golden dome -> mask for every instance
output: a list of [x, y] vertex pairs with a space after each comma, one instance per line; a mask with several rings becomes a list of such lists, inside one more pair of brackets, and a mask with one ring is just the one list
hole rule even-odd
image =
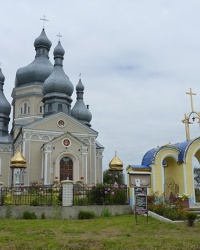
[[26, 168], [26, 159], [22, 156], [21, 152], [17, 151], [13, 157], [11, 158], [10, 165], [11, 168]]
[[122, 171], [123, 169], [123, 164], [121, 160], [117, 157], [116, 152], [115, 153], [115, 157], [110, 161], [109, 166], [110, 169], [108, 170], [115, 170]]

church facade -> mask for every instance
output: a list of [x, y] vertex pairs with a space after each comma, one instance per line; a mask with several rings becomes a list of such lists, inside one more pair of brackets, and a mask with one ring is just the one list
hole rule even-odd
[[88, 185], [94, 185], [102, 182], [102, 160], [104, 147], [97, 140], [98, 132], [91, 128], [91, 123], [92, 115], [88, 108], [83, 101], [84, 91], [84, 86], [80, 78], [76, 88], [77, 100], [72, 106], [72, 95], [74, 87], [69, 78], [65, 73], [63, 69], [63, 63], [65, 51], [59, 41], [53, 52], [54, 58], [54, 66], [49, 59], [49, 52], [52, 44], [46, 35], [44, 28], [39, 37], [35, 39], [34, 45], [36, 52], [36, 56], [32, 63], [27, 66], [18, 69], [16, 73], [15, 85], [12, 92], [13, 119], [11, 133], [7, 132], [10, 119], [11, 106], [4, 95], [3, 88], [5, 78], [0, 68], [0, 182], [6, 186], [12, 185], [11, 180], [15, 183], [16, 181], [10, 168], [10, 160], [16, 152], [20, 152], [26, 160], [26, 167], [24, 175], [24, 185], [30, 185], [34, 183], [40, 183], [46, 185], [52, 184], [54, 181], [71, 180], [75, 182], [81, 179]]

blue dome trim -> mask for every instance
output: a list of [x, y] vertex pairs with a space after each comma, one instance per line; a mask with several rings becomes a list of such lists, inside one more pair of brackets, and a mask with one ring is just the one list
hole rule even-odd
[[141, 165], [148, 166], [152, 164], [153, 162], [153, 160], [155, 156], [156, 151], [160, 148], [154, 148], [145, 153], [145, 155], [143, 157]]
[[[173, 144], [164, 145], [160, 147], [156, 148], [154, 148], [145, 153], [144, 157], [143, 157], [141, 165], [148, 166], [149, 166], [154, 163], [154, 159], [155, 159], [157, 153], [162, 149], [166, 148], [166, 149], [170, 147], [172, 149], [179, 151], [178, 158], [178, 162], [183, 162], [184, 160], [185, 151], [187, 150], [188, 146], [191, 142], [192, 141], [186, 141], [184, 142]], [[167, 164], [166, 163], [165, 159], [163, 162], [163, 165]]]
[[178, 160], [179, 162], [183, 162], [185, 152], [187, 147], [191, 141], [184, 141], [186, 142], [177, 143], [175, 144], [177, 148], [179, 148], [181, 150], [179, 156], [178, 155]]

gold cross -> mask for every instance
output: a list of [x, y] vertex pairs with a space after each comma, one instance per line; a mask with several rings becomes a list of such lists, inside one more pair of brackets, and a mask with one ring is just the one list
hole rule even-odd
[[45, 16], [44, 14], [44, 18], [41, 18], [39, 19], [43, 21], [43, 28], [44, 30], [45, 22], [46, 21], [50, 21], [46, 19], [45, 20]]
[[190, 95], [191, 105], [192, 112], [194, 112], [193, 103], [192, 95], [196, 95], [196, 93], [192, 93], [192, 89], [190, 87], [190, 92], [187, 92], [185, 93]]

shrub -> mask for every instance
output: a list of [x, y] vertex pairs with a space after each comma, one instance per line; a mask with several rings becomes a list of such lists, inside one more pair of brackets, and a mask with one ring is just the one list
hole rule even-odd
[[188, 222], [188, 226], [194, 226], [194, 222], [197, 217], [197, 214], [194, 212], [189, 211], [186, 216]]
[[22, 215], [23, 219], [36, 219], [36, 217], [35, 212], [31, 212], [26, 210], [26, 211], [23, 212], [23, 217]]
[[90, 204], [126, 204], [127, 202], [127, 192], [126, 187], [125, 185], [115, 186], [109, 186], [101, 184], [98, 184], [94, 187], [87, 193], [88, 200]]
[[108, 208], [104, 208], [104, 209], [101, 214], [102, 217], [110, 217], [112, 213], [111, 212]]
[[45, 219], [46, 218], [45, 213], [46, 212], [42, 212], [41, 215], [41, 219]]
[[92, 211], [85, 211], [81, 210], [78, 214], [78, 219], [91, 219], [95, 217], [95, 213]]
[[5, 217], [7, 218], [11, 218], [12, 216], [12, 209], [10, 205], [7, 205], [6, 208], [6, 212]]

